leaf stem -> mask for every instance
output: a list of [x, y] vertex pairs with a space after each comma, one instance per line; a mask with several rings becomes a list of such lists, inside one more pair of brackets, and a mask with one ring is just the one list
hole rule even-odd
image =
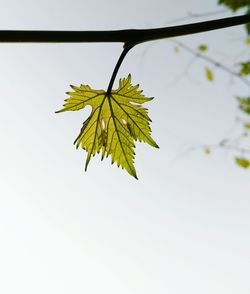
[[114, 82], [120, 67], [125, 57], [129, 51], [131, 49], [136, 45], [134, 44], [129, 44], [125, 43], [124, 46], [124, 48], [117, 62], [112, 74], [107, 90], [107, 94], [109, 95], [111, 93]]

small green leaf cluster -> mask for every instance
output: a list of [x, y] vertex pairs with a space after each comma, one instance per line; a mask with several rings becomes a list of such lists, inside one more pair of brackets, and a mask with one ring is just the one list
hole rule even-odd
[[223, 4], [228, 6], [231, 10], [236, 11], [241, 8], [242, 8], [250, 6], [250, 0], [219, 0], [219, 4]]
[[238, 96], [237, 99], [239, 103], [239, 109], [246, 114], [250, 115], [250, 96], [248, 97], [242, 97]]
[[208, 46], [205, 44], [201, 44], [198, 46], [198, 50], [201, 52], [204, 52], [208, 50]]
[[250, 169], [250, 162], [247, 158], [243, 157], [235, 157], [235, 160], [236, 164], [242, 168], [248, 169], [249, 167]]
[[[218, 3], [224, 5], [225, 5], [234, 12], [235, 12], [240, 9], [246, 9], [246, 14], [250, 14], [250, 0], [219, 0]], [[249, 116], [250, 114], [250, 96], [246, 95], [248, 96], [242, 97], [244, 96], [237, 96], [238, 105], [239, 109], [245, 116]], [[250, 74], [250, 60], [245, 61], [240, 63], [240, 68], [238, 74], [244, 78], [248, 78]], [[236, 156], [235, 159], [235, 163], [242, 168], [246, 169], [250, 168], [250, 161], [243, 153], [243, 156]], [[244, 118], [243, 120], [243, 127], [245, 131], [243, 133], [241, 137], [249, 137], [250, 127], [250, 122], [246, 122]], [[248, 37], [246, 38], [245, 43], [246, 45], [250, 45], [250, 24], [245, 25]]]
[[246, 61], [248, 62], [241, 62], [240, 64], [241, 68], [240, 71], [240, 75], [244, 76], [249, 75], [250, 75], [250, 61]]
[[[239, 104], [239, 108], [245, 115], [249, 116], [250, 114], [250, 96], [248, 97], [239, 97], [238, 95], [237, 99]], [[250, 168], [250, 159], [249, 159], [245, 156], [241, 156], [239, 157], [235, 157], [235, 161], [238, 166], [242, 168], [246, 169]], [[245, 122], [243, 125], [245, 131], [242, 136], [249, 137], [250, 127], [250, 122]]]

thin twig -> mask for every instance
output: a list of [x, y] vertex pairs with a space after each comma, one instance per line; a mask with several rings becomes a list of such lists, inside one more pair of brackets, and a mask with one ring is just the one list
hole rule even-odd
[[212, 64], [217, 67], [238, 78], [245, 84], [248, 86], [250, 86], [250, 81], [242, 76], [241, 74], [232, 70], [228, 67], [221, 63], [209, 57], [204, 54], [192, 49], [186, 45], [179, 41], [170, 39], [172, 40], [171, 41], [177, 45], [195, 56], [195, 57], [200, 58]]
[[198, 13], [188, 12], [186, 16], [174, 19], [171, 20], [164, 23], [164, 25], [168, 25], [179, 22], [186, 21], [196, 18], [200, 18], [205, 17], [218, 15], [219, 14], [228, 13], [228, 10], [226, 9], [222, 9], [224, 10], [213, 11], [205, 13]]
[[227, 143], [223, 144], [219, 143], [220, 144], [203, 145], [204, 146], [193, 147], [186, 151], [187, 152], [194, 151], [200, 149], [211, 149], [209, 150], [221, 148], [231, 151], [234, 151], [239, 152], [243, 154], [250, 154], [250, 149], [242, 147], [236, 145], [232, 145]]

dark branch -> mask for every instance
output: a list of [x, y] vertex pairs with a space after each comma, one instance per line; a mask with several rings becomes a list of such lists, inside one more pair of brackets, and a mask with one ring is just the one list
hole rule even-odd
[[27, 43], [69, 43], [92, 42], [117, 42], [138, 44], [149, 41], [166, 38], [198, 33], [240, 25], [250, 23], [250, 15], [240, 16], [189, 24], [185, 25], [151, 29], [133, 29], [125, 30], [103, 31], [32, 31], [10, 30], [4, 30], [0, 31], [0, 42], [5, 43], [14, 43], [18, 42]]

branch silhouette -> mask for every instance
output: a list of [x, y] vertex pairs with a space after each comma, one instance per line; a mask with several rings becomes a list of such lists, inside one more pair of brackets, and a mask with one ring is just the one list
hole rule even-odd
[[175, 37], [204, 32], [250, 23], [250, 15], [241, 15], [243, 16], [232, 17], [208, 21], [176, 26], [151, 29], [132, 29], [124, 30], [102, 31], [43, 31], [39, 30], [35, 31], [9, 30], [0, 30], [0, 43], [71, 43], [94, 42], [120, 42], [124, 43], [124, 50], [117, 62], [108, 87], [108, 92], [111, 92], [114, 81], [118, 71], [127, 53], [136, 45], [145, 42], [168, 38]]
[[27, 43], [70, 43], [93, 42], [121, 42], [127, 44], [134, 44], [134, 45], [149, 41], [157, 40], [166, 38], [182, 36], [190, 34], [193, 34], [215, 30], [250, 23], [250, 15], [239, 16], [226, 18], [177, 26], [149, 29], [132, 29], [124, 30], [102, 31], [51, 31], [33, 30], [29, 31], [17, 30], [0, 30], [0, 43], [14, 43], [18, 42]]

